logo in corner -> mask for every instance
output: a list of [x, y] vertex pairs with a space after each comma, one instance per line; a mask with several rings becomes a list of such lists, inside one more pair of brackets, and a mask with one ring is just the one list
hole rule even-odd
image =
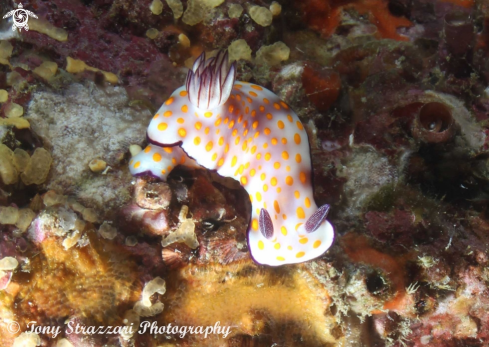
[[18, 9], [9, 12], [2, 18], [7, 18], [11, 16], [13, 17], [13, 21], [12, 30], [15, 31], [17, 27], [19, 31], [19, 33], [23, 27], [27, 32], [29, 29], [28, 22], [29, 16], [36, 18], [39, 18], [33, 12], [23, 9], [23, 5], [19, 2]]

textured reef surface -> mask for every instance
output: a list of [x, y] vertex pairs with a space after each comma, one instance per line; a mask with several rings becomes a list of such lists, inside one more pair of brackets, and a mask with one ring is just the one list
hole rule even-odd
[[[29, 19], [29, 31], [12, 29], [13, 17], [0, 20], [0, 347], [139, 347], [206, 346], [471, 347], [489, 345], [489, 24], [489, 3], [484, 0], [74, 0], [25, 0], [22, 7], [38, 15]], [[285, 133], [288, 119], [285, 112], [267, 142], [260, 142], [268, 127], [256, 135], [264, 157], [282, 142], [291, 151], [309, 146], [310, 158], [291, 156], [309, 174], [313, 194], [298, 210], [294, 189], [288, 191], [288, 153], [251, 173], [243, 160], [227, 178], [218, 174], [219, 157], [203, 151], [195, 159], [204, 166], [188, 165], [193, 158], [169, 157], [164, 173], [130, 172], [145, 153], [160, 161], [165, 149], [152, 153], [152, 134], [145, 132], [162, 105], [170, 105], [178, 124], [192, 124], [206, 142], [208, 133], [236, 126], [232, 121], [202, 127], [184, 101], [169, 98], [186, 80], [187, 73], [202, 52], [218, 60], [226, 49], [239, 84], [229, 93], [237, 103], [243, 90], [252, 96], [265, 88], [282, 100], [275, 109], [293, 109], [300, 124], [300, 139]], [[248, 230], [263, 228], [266, 235], [287, 208], [288, 200], [300, 220], [309, 206], [330, 206], [328, 220], [334, 226], [335, 238], [331, 248], [312, 260], [299, 252], [285, 266], [268, 266], [254, 258], [264, 243], [249, 244]], [[285, 195], [267, 217], [254, 208], [257, 200], [275, 204], [274, 192]], [[272, 101], [263, 114], [253, 108], [259, 121], [278, 120]], [[0, 17], [17, 8], [20, 2], [0, 0]], [[251, 200], [246, 184], [264, 174], [267, 181], [255, 186]], [[178, 330], [136, 331], [147, 324], [157, 327], [177, 326]], [[72, 330], [76, 327], [118, 327], [109, 331]], [[205, 334], [205, 329], [218, 324], [223, 329]], [[196, 331], [184, 333], [181, 327], [196, 327]], [[287, 251], [277, 242], [274, 250]], [[237, 140], [243, 151], [251, 149]]]

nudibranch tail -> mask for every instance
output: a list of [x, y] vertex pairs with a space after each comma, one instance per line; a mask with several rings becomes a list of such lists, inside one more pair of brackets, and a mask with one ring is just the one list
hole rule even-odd
[[272, 92], [260, 86], [244, 82], [235, 82], [236, 68], [228, 63], [228, 55], [221, 52], [215, 57], [206, 60], [204, 55], [199, 57], [187, 77], [186, 85], [176, 90], [161, 107], [151, 121], [147, 133], [150, 145], [131, 160], [130, 167], [131, 173], [137, 175], [147, 172], [164, 180], [175, 165], [200, 166], [217, 171], [220, 175], [233, 178], [239, 181], [249, 195], [252, 206], [251, 222], [247, 233], [248, 245], [252, 257], [257, 263], [275, 266], [304, 262], [321, 256], [332, 245], [335, 235], [333, 226], [326, 220], [329, 209], [328, 205], [318, 208], [314, 201], [311, 176], [311, 160], [307, 133], [298, 117], [290, 107]]
[[186, 88], [188, 92], [188, 96], [191, 103], [203, 110], [216, 108], [226, 102], [230, 95], [236, 76], [236, 68], [233, 62], [230, 67], [227, 52], [220, 51], [217, 56], [206, 60], [204, 52], [195, 62], [192, 69], [188, 73], [186, 81]]

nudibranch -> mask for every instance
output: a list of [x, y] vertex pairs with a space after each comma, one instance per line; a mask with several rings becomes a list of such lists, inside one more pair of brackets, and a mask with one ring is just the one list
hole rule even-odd
[[177, 89], [161, 107], [151, 121], [146, 134], [150, 144], [130, 161], [130, 170], [133, 175], [149, 174], [164, 180], [175, 166], [181, 164], [192, 167], [204, 167], [210, 170], [216, 170], [220, 175], [235, 178], [247, 190], [252, 206], [252, 215], [247, 234], [249, 250], [253, 259], [258, 263], [274, 266], [304, 262], [320, 256], [331, 246], [334, 238], [334, 228], [326, 219], [329, 209], [328, 204], [318, 208], [314, 201], [311, 180], [311, 160], [307, 133], [296, 114], [272, 92], [258, 85], [236, 81], [236, 64], [229, 64], [227, 53], [220, 52], [216, 57], [206, 59], [204, 53], [197, 59], [187, 76], [186, 85]]

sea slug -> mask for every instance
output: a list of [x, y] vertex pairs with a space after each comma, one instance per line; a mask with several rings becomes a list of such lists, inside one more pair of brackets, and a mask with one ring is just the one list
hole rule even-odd
[[216, 57], [206, 59], [204, 53], [197, 59], [187, 77], [186, 85], [177, 89], [161, 107], [151, 121], [147, 133], [150, 144], [130, 161], [130, 170], [133, 175], [150, 174], [164, 180], [175, 166], [179, 164], [216, 170], [220, 175], [235, 178], [248, 192], [252, 205], [252, 214], [248, 234], [249, 249], [254, 260], [259, 263], [274, 266], [304, 262], [320, 256], [333, 244], [334, 228], [326, 219], [329, 209], [329, 204], [318, 208], [314, 201], [311, 180], [311, 161], [307, 134], [297, 115], [271, 91], [257, 85], [244, 82], [235, 81], [236, 69], [234, 64], [229, 65], [227, 53], [220, 52]]

